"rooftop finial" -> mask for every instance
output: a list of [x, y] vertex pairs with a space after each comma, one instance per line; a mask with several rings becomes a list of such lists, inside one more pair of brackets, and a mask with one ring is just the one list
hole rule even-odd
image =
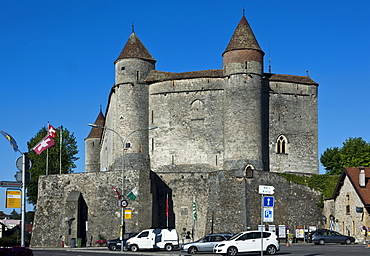
[[132, 22], [132, 33], [134, 33], [134, 22]]
[[100, 112], [102, 112], [102, 105], [100, 105]]
[[244, 17], [245, 15], [245, 10], [243, 6], [242, 13]]
[[270, 46], [269, 44], [269, 54], [268, 61], [269, 65], [268, 70], [269, 68], [269, 73], [271, 73], [271, 58], [270, 53], [271, 55]]

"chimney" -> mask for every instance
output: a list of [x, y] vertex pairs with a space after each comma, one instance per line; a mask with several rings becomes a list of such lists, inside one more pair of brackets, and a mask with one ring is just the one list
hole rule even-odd
[[364, 167], [360, 167], [359, 180], [359, 186], [361, 187], [365, 187], [365, 172]]

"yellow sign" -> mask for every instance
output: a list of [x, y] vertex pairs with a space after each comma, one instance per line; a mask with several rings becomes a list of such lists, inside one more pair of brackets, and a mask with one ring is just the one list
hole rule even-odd
[[21, 208], [21, 191], [19, 190], [7, 190], [6, 193], [6, 208]]
[[132, 210], [130, 209], [125, 209], [124, 212], [124, 219], [131, 219], [132, 217]]

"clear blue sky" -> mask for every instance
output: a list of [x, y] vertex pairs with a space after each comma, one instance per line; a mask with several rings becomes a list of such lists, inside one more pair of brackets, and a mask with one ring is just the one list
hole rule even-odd
[[[310, 77], [319, 83], [319, 155], [328, 147], [340, 147], [348, 137], [363, 137], [365, 141], [370, 142], [369, 129], [370, 125], [369, 104], [370, 88], [367, 75], [370, 69], [370, 15], [370, 2], [365, 0], [342, 1], [326, 0], [299, 1], [295, 0], [196, 0], [178, 1], [148, 0], [126, 1], [122, 0], [58, 1], [0, 0], [0, 72], [2, 117], [0, 128], [14, 137], [21, 151], [27, 151], [26, 144], [48, 122], [56, 127], [63, 125], [76, 136], [80, 153], [75, 172], [84, 172], [84, 140], [91, 129], [87, 124], [95, 121], [101, 104], [105, 112], [110, 89], [114, 82], [114, 62], [125, 44], [131, 32], [131, 24], [135, 23], [135, 32], [156, 60], [156, 70], [178, 72], [221, 68], [223, 53], [241, 17], [243, 9], [261, 47], [266, 52], [265, 73], [268, 65], [267, 58], [272, 58], [272, 72], [281, 74], [304, 75], [308, 69]], [[14, 152], [6, 139], [0, 136], [0, 180], [12, 180], [16, 171], [15, 162], [20, 155]], [[5, 208], [5, 188], [0, 188], [0, 210], [8, 213], [13, 210]]]

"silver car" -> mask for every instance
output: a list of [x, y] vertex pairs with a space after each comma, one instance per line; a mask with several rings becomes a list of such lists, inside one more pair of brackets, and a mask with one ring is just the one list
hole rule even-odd
[[196, 241], [191, 243], [183, 244], [180, 249], [181, 251], [185, 251], [190, 254], [195, 254], [198, 252], [211, 252], [213, 251], [213, 247], [217, 244], [232, 237], [233, 234], [210, 234]]

